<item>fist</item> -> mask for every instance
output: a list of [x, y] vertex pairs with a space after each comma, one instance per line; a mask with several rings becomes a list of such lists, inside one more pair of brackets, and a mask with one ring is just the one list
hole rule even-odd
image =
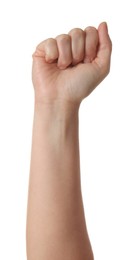
[[33, 55], [33, 65], [32, 74], [33, 82], [35, 93], [35, 98], [37, 101], [52, 102], [56, 101], [77, 103], [80, 104], [83, 99], [89, 95], [102, 80], [106, 77], [109, 72], [110, 68], [110, 62], [111, 52], [112, 46], [107, 27], [106, 23], [101, 23], [97, 29], [93, 27], [88, 27], [84, 30], [77, 28], [72, 29], [68, 34], [63, 34], [59, 35], [55, 38], [50, 38], [45, 40], [38, 45]]

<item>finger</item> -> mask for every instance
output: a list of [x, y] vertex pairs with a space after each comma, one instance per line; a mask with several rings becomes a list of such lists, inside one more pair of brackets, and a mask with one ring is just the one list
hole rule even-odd
[[86, 35], [85, 44], [85, 54], [84, 61], [85, 63], [89, 63], [93, 61], [95, 58], [97, 54], [98, 40], [98, 33], [96, 29], [97, 28], [91, 27], [90, 26], [86, 28], [85, 31]]
[[72, 62], [72, 55], [71, 44], [71, 40], [70, 36], [66, 34], [63, 34], [56, 37], [56, 38], [58, 49], [59, 55], [58, 62], [58, 66], [60, 69], [64, 69], [68, 67]]
[[98, 29], [99, 41], [99, 46], [96, 59], [95, 60], [95, 61], [99, 67], [100, 68], [102, 69], [104, 74], [108, 74], [110, 67], [110, 63], [112, 47], [112, 43], [110, 38], [108, 34], [108, 28], [106, 23], [105, 22], [100, 24]]
[[57, 44], [56, 40], [52, 38], [49, 38], [45, 40], [38, 45], [34, 54], [33, 55], [33, 56], [44, 57], [46, 62], [51, 63], [56, 60], [57, 60], [58, 56], [59, 56]]
[[84, 58], [84, 54], [85, 38], [85, 34], [83, 30], [79, 28], [76, 28], [72, 29], [69, 33], [70, 37], [71, 35], [71, 40], [72, 56], [72, 64], [75, 65], [81, 62]]

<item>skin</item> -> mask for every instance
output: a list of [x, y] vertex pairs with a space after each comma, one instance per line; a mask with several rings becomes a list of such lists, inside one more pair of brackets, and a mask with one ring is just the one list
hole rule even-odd
[[94, 259], [85, 220], [81, 189], [80, 174], [79, 140], [78, 129], [78, 117], [80, 105], [83, 99], [87, 97], [108, 74], [110, 69], [110, 62], [112, 46], [106, 23], [101, 23], [97, 29], [93, 27], [88, 27], [84, 30], [77, 28], [72, 29], [68, 34], [63, 34], [59, 35], [55, 38], [50, 38], [45, 40], [38, 45], [33, 55], [33, 68], [32, 72], [35, 97], [31, 158], [27, 215], [27, 260], [34, 260], [92, 260]]

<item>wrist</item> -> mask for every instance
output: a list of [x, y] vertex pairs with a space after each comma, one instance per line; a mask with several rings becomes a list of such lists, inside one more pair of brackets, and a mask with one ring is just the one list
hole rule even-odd
[[66, 145], [75, 143], [75, 148], [78, 138], [78, 113], [79, 107], [72, 104], [70, 104], [62, 102], [46, 103], [35, 102], [34, 113], [34, 128], [35, 126], [37, 132], [40, 132], [40, 135], [45, 136], [45, 141], [46, 139], [50, 145], [51, 142], [52, 147], [56, 147], [56, 151], [57, 149], [60, 154], [59, 150]]
[[63, 101], [58, 99], [58, 100], [51, 101], [39, 102], [35, 100], [34, 106], [34, 110], [38, 115], [42, 116], [44, 120], [49, 121], [47, 120], [60, 121], [67, 121], [72, 120], [75, 118], [77, 118], [79, 109], [79, 104], [74, 104], [68, 101]]

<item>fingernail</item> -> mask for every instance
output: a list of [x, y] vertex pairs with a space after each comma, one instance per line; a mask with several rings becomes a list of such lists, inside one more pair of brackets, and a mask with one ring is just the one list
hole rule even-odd
[[104, 22], [104, 23], [106, 27], [106, 28], [108, 34], [108, 27], [107, 22]]

